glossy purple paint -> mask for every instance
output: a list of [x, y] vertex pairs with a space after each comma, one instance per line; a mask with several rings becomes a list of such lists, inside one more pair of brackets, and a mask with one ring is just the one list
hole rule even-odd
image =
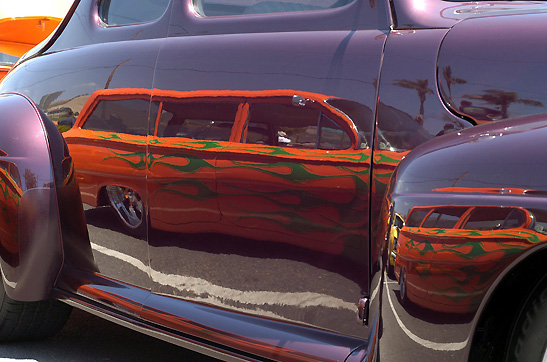
[[47, 122], [28, 98], [19, 94], [8, 94], [0, 96], [0, 143], [2, 147], [2, 169], [6, 173], [2, 178], [2, 223], [4, 230], [16, 235], [5, 235], [2, 239], [1, 253], [4, 257], [0, 260], [5, 290], [10, 297], [18, 300], [33, 301], [47, 298], [60, 270], [62, 259], [62, 252], [56, 193], [56, 184], [52, 170], [51, 150], [44, 123]]
[[[407, 193], [411, 183], [413, 191], [422, 194], [430, 193], [435, 189], [458, 187], [473, 189], [488, 188], [529, 190], [522, 195], [531, 195], [544, 194], [547, 190], [542, 172], [537, 172], [536, 167], [542, 169], [545, 162], [542, 139], [547, 131], [546, 115], [535, 115], [483, 125], [448, 135], [416, 148], [399, 168], [396, 186], [392, 190], [393, 194]], [[413, 172], [405, 171], [408, 164], [412, 165]]]
[[[151, 295], [148, 291], [132, 287], [98, 275], [91, 275], [72, 268], [65, 267], [63, 280], [56, 286], [62, 290], [57, 290], [55, 295], [62, 300], [67, 300], [76, 305], [83, 303], [98, 314], [104, 313], [111, 314], [121, 310], [126, 315], [138, 319], [138, 327], [161, 334], [166, 340], [170, 336], [176, 336], [183, 341], [192, 341], [213, 346], [223, 346], [233, 350], [244, 351], [267, 358], [294, 361], [307, 361], [311, 359], [323, 361], [337, 361], [344, 360], [352, 353], [361, 357], [366, 355], [367, 346], [360, 338], [349, 338], [327, 331], [278, 322], [264, 318], [258, 319], [248, 315], [233, 313], [221, 309], [211, 308], [203, 304], [189, 302], [160, 295]], [[167, 327], [171, 332], [156, 330], [158, 325]], [[271, 343], [278, 340], [281, 344]], [[358, 360], [354, 358], [347, 361]]]
[[492, 16], [521, 14], [524, 13], [531, 14], [545, 11], [545, 4], [539, 1], [521, 2], [517, 3], [509, 1], [483, 2], [440, 1], [432, 0], [404, 0], [393, 2], [395, 16], [393, 21], [396, 25], [396, 29], [428, 29], [441, 28], [448, 29], [457, 24], [463, 20], [471, 18], [480, 18]]
[[[438, 138], [416, 148], [399, 166], [392, 180], [389, 201], [393, 214], [398, 214], [404, 221], [415, 206], [442, 205], [485, 205], [502, 208], [516, 206], [530, 211], [535, 218], [534, 225], [544, 225], [547, 208], [545, 201], [546, 190], [543, 173], [536, 171], [545, 167], [542, 147], [547, 125], [545, 115], [540, 115], [498, 122], [469, 129]], [[532, 242], [514, 253], [506, 265], [489, 271], [490, 279], [476, 300], [480, 306], [464, 315], [436, 312], [409, 302], [397, 304], [397, 292], [389, 288], [384, 292], [390, 294], [387, 306], [383, 312], [385, 318], [397, 314], [400, 324], [405, 326], [407, 337], [400, 341], [397, 348], [407, 349], [416, 343], [422, 344], [423, 348], [419, 354], [412, 354], [410, 358], [439, 358], [456, 361], [462, 358], [485, 358], [478, 346], [491, 344], [508, 337], [508, 332], [497, 333], [484, 324], [501, 317], [505, 310], [520, 309], [521, 298], [509, 298], [501, 291], [510, 289], [516, 295], [526, 295], [542, 274], [529, 274], [525, 280], [515, 277], [528, 268], [536, 268], [547, 245], [539, 226]], [[484, 347], [496, 358], [501, 358], [504, 352], [503, 348]], [[439, 332], [435, 336], [426, 332], [430, 327]], [[386, 328], [384, 337], [391, 338], [392, 331]], [[442, 324], [444, 332], [433, 327]], [[466, 263], [470, 266], [475, 258], [469, 258]], [[477, 242], [474, 247], [482, 249], [482, 244]], [[487, 220], [494, 225], [496, 220]], [[418, 319], [409, 319], [410, 315]]]
[[[29, 86], [29, 92], [36, 101], [53, 92], [47, 79], [56, 78], [55, 85], [65, 101], [42, 104], [52, 116], [60, 107], [71, 108], [71, 114], [79, 114], [87, 96], [101, 88], [152, 88], [186, 91], [202, 89], [210, 90], [239, 89], [251, 90], [282, 89], [321, 92], [333, 97], [350, 100], [367, 111], [368, 145], [372, 144], [371, 131], [377, 91], [373, 81], [378, 75], [385, 34], [377, 30], [350, 31], [347, 21], [335, 22], [340, 31], [270, 33], [277, 29], [289, 29], [282, 23], [261, 19], [261, 32], [202, 37], [187, 36], [153, 39], [148, 30], [152, 25], [116, 27], [113, 34], [106, 28], [96, 28], [95, 20], [85, 22], [84, 27], [70, 21], [49, 52], [20, 64], [20, 69], [3, 83], [3, 89], [16, 88], [31, 80], [22, 74], [35, 70], [40, 75], [32, 81], [39, 86]], [[66, 254], [65, 265], [99, 273], [153, 292], [177, 296], [177, 281], [165, 283], [163, 275], [178, 274], [182, 280], [204, 280], [213, 293], [226, 291], [253, 295], [272, 290], [274, 297], [265, 299], [269, 309], [257, 313], [272, 318], [288, 310], [294, 321], [342, 333], [339, 341], [319, 350], [319, 345], [336, 334], [325, 334], [323, 342], [299, 343], [299, 353], [310, 356], [318, 352], [329, 356], [331, 350], [340, 360], [351, 354], [357, 339], [364, 345], [369, 334], [374, 335], [376, 331], [354, 322], [358, 306], [350, 307], [369, 292], [368, 251], [367, 240], [361, 240], [357, 247], [360, 252], [351, 256], [357, 263], [342, 257], [280, 245], [275, 253], [281, 262], [270, 263], [271, 255], [245, 246], [250, 240], [242, 242], [225, 235], [220, 249], [212, 242], [200, 245], [192, 242], [193, 235], [152, 233], [144, 240], [126, 235], [119, 237], [104, 237], [104, 232], [115, 235], [121, 231], [107, 208], [96, 208], [85, 211], [91, 248], [87, 245], [85, 233], [75, 233], [78, 242], [65, 243]], [[267, 275], [280, 268], [305, 269], [311, 285], [300, 285], [296, 280], [278, 285], [274, 278], [265, 278], [246, 291], [252, 285], [238, 282], [261, 272], [255, 267], [258, 262]], [[322, 302], [297, 302], [311, 305], [306, 308], [292, 302], [286, 306], [280, 295], [290, 298], [311, 292], [311, 298], [323, 298], [317, 292], [329, 285], [337, 285], [336, 290], [331, 292], [343, 306], [341, 317], [324, 319], [331, 307]], [[94, 300], [94, 294], [85, 294], [89, 282], [85, 277], [78, 283], [64, 281], [70, 275], [65, 271], [57, 284], [60, 288], [75, 291]], [[231, 19], [199, 19], [210, 28], [226, 33], [239, 31]], [[240, 257], [249, 269], [233, 274], [234, 281], [218, 279], [237, 271], [223, 272], [217, 265], [231, 265]], [[131, 298], [119, 296], [114, 293], [100, 296], [98, 302], [133, 315], [117, 300]], [[323, 24], [326, 13], [339, 12], [348, 19], [355, 16], [355, 3], [349, 7], [313, 14], [314, 22]], [[308, 14], [303, 13], [292, 21], [299, 31], [311, 26], [309, 21], [302, 21]], [[91, 3], [82, 3], [75, 12], [74, 19], [86, 17]], [[69, 46], [77, 46], [82, 39], [88, 39], [91, 45], [74, 49], [70, 53], [54, 51]], [[227, 309], [253, 313], [257, 323], [264, 317], [257, 317], [254, 310], [224, 304]], [[378, 304], [375, 300], [369, 319], [376, 326]], [[116, 43], [118, 37], [133, 38], [138, 32], [139, 42]], [[274, 337], [256, 340], [260, 345], [277, 345]], [[172, 310], [176, 310], [181, 300], [165, 299]], [[172, 316], [173, 322], [188, 313], [187, 309], [181, 309]], [[218, 330], [219, 335], [235, 333], [231, 330], [239, 323], [234, 320], [234, 327], [226, 326], [226, 331]], [[47, 65], [53, 63], [64, 64], [62, 73]], [[351, 347], [335, 348], [345, 339], [352, 342]], [[167, 14], [153, 25], [162, 29]], [[228, 56], [230, 60], [220, 65], [215, 59]], [[329, 43], [317, 53], [317, 42]], [[271, 325], [263, 325], [264, 334], [269, 336]], [[279, 340], [296, 339], [292, 332]], [[199, 260], [199, 267], [188, 268], [195, 260]], [[151, 310], [160, 310], [159, 306], [150, 303]], [[344, 290], [343, 300], [335, 294]], [[356, 356], [363, 356], [366, 352], [355, 352]], [[106, 43], [98, 43], [101, 35]], [[210, 273], [215, 269], [223, 274]], [[81, 84], [75, 91], [73, 84]], [[279, 18], [273, 15], [260, 17]], [[299, 309], [309, 310], [300, 314]], [[314, 278], [319, 274], [323, 280]]]
[[[438, 68], [439, 72], [438, 76], [441, 93], [444, 101], [453, 111], [479, 124], [495, 120], [520, 117], [525, 115], [545, 113], [547, 98], [544, 85], [547, 80], [543, 70], [547, 64], [547, 53], [543, 47], [536, 46], [543, 40], [542, 35], [545, 31], [546, 13], [518, 15], [503, 18], [503, 26], [500, 26], [500, 18], [469, 19], [457, 25], [447, 33], [439, 54]], [[500, 73], [505, 71], [508, 64], [512, 64], [512, 71], [500, 77]], [[485, 51], [479, 56], [474, 55], [479, 46]], [[481, 34], [480, 40], [472, 34]]]
[[[94, 189], [98, 207], [82, 206], [78, 188], [70, 173], [71, 160], [59, 137], [25, 97], [12, 95], [0, 97], [0, 139], [26, 129], [14, 152], [28, 152], [29, 164], [16, 164], [37, 174], [47, 187], [24, 189], [20, 210], [26, 226], [22, 246], [32, 252], [22, 254], [17, 268], [0, 252], [4, 281], [19, 281], [7, 294], [19, 300], [44, 299], [54, 284], [54, 297], [147, 333], [226, 359], [268, 358], [285, 361], [326, 360], [373, 360], [378, 347], [382, 360], [430, 360], [459, 361], [471, 358], [483, 359], [482, 349], [492, 351], [492, 361], [504, 354], [488, 341], [504, 342], [488, 328], [506, 306], [518, 312], [520, 300], [516, 298], [504, 305], [507, 291], [528, 294], [536, 279], [518, 285], [510, 275], [527, 276], [526, 264], [539, 268], [545, 243], [534, 244], [497, 269], [475, 302], [480, 308], [462, 316], [405, 303], [403, 281], [399, 287], [383, 274], [391, 235], [408, 230], [393, 223], [395, 213], [404, 221], [413, 208], [436, 206], [516, 206], [532, 210], [541, 227], [547, 211], [542, 198], [547, 190], [543, 181], [545, 124], [543, 115], [463, 130], [477, 123], [543, 112], [545, 75], [544, 18], [545, 4], [496, 2], [472, 3], [429, 0], [357, 1], [329, 10], [207, 18], [199, 16], [190, 1], [172, 1], [168, 10], [156, 22], [110, 27], [100, 23], [94, 0], [77, 0], [70, 14], [48, 44], [28, 55], [1, 83], [0, 92], [22, 91], [60, 126], [74, 121], [93, 92], [104, 89], [144, 89], [154, 95], [156, 91], [270, 91], [290, 89], [339, 100], [340, 111], [358, 120], [364, 135], [361, 170], [369, 172], [360, 188], [365, 222], [360, 231], [371, 236], [351, 240], [339, 254], [316, 250], [312, 241], [303, 246], [258, 237], [252, 229], [245, 238], [226, 231], [211, 221], [206, 232], [173, 233], [149, 228], [146, 235], [129, 235], [112, 215], [106, 193]], [[356, 323], [357, 302], [366, 298], [371, 303], [365, 325]], [[224, 143], [221, 151], [204, 167], [217, 166], [217, 161], [234, 161]], [[152, 151], [134, 164], [152, 174]], [[262, 187], [241, 177], [237, 186], [247, 191]], [[138, 127], [151, 130], [156, 118], [154, 112]], [[130, 162], [126, 154], [117, 153], [119, 162]], [[12, 130], [12, 119], [27, 123]], [[46, 255], [37, 241], [51, 245]], [[29, 149], [31, 133], [40, 138]], [[491, 95], [505, 96], [505, 102], [493, 100]], [[32, 275], [31, 282], [18, 276]], [[273, 194], [279, 185], [269, 185]], [[40, 232], [44, 224], [50, 234]]]

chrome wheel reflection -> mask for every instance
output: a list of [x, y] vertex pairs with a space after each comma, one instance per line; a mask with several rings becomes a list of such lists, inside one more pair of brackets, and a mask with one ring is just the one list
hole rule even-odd
[[125, 187], [109, 185], [106, 188], [111, 205], [114, 209], [122, 222], [127, 228], [136, 230], [143, 226], [144, 216], [144, 206], [141, 197], [133, 190]]

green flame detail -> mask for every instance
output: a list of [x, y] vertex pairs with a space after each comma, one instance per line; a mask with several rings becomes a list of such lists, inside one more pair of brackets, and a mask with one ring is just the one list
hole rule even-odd
[[[125, 162], [135, 169], [141, 170], [146, 168], [146, 163], [145, 158], [146, 154], [143, 152], [128, 152], [130, 153], [117, 152], [111, 149], [108, 150], [116, 156], [107, 156], [101, 161], [105, 161], [109, 159], [117, 159]], [[137, 162], [133, 162], [128, 159], [128, 157], [138, 157], [141, 159]]]

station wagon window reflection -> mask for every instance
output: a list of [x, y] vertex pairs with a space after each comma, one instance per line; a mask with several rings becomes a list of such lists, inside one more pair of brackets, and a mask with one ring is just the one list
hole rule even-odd
[[[320, 111], [309, 108], [297, 108], [291, 105], [271, 103], [264, 103], [262, 104], [254, 104], [251, 108], [247, 139], [247, 143], [254, 143], [265, 144], [273, 146], [307, 148], [316, 148], [317, 125]], [[258, 129], [262, 129], [267, 134], [267, 138], [259, 139], [255, 135]]]
[[371, 125], [374, 124], [372, 110], [368, 107], [359, 103], [345, 99], [336, 98], [326, 99], [326, 103], [330, 106], [335, 108], [349, 117], [357, 129], [358, 142], [356, 146], [360, 149], [364, 149], [368, 147], [369, 141], [372, 137], [372, 132]]
[[152, 21], [161, 17], [167, 8], [170, 0], [145, 0], [139, 1], [138, 6], [135, 4], [135, 0], [102, 0], [99, 4], [99, 16], [103, 23], [110, 26], [114, 26], [134, 24]]
[[476, 208], [471, 214], [467, 222], [463, 228], [473, 230], [486, 230], [507, 229], [520, 227], [526, 222], [526, 216], [522, 210], [509, 208]]
[[165, 101], [162, 105], [161, 114], [158, 125], [157, 136], [162, 137], [182, 137], [186, 138], [206, 140], [229, 141], [239, 104], [234, 102], [214, 102], [171, 103]]
[[350, 3], [353, 0], [275, 0], [277, 1], [266, 0], [194, 0], [193, 4], [196, 11], [199, 15], [207, 17], [220, 16], [247, 15], [257, 14], [280, 13], [300, 11], [311, 11], [329, 9], [340, 7]]
[[318, 148], [326, 150], [336, 150], [347, 149], [351, 147], [351, 141], [347, 133], [343, 130], [332, 120], [326, 116], [322, 115], [320, 122], [320, 125], [318, 137]]
[[150, 105], [149, 101], [145, 99], [129, 99], [125, 100], [103, 100], [98, 103], [82, 128], [97, 131], [103, 131], [129, 134], [133, 135], [146, 136], [147, 131], [148, 117]]
[[351, 140], [348, 134], [343, 130], [331, 119], [317, 109], [296, 107], [292, 105], [273, 103], [258, 103], [251, 105], [250, 118], [248, 123], [246, 143], [259, 144], [274, 146], [312, 149], [316, 148], [328, 150], [339, 150], [351, 148]]
[[456, 224], [467, 209], [465, 208], [454, 208], [450, 207], [448, 208], [443, 208], [435, 209], [424, 222], [423, 225], [424, 228], [448, 228], [446, 229], [454, 228]]
[[414, 209], [410, 214], [406, 222], [406, 226], [411, 227], [419, 227], [422, 223], [423, 219], [426, 217], [429, 212], [429, 210], [425, 209]]

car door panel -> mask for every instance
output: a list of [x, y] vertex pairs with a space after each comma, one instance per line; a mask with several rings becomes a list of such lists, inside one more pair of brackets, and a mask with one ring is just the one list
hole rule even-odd
[[[154, 92], [200, 92], [209, 96], [211, 102], [221, 103], [228, 96], [239, 97], [240, 106], [230, 141], [224, 142], [206, 168], [214, 166], [216, 187], [215, 194], [221, 216], [218, 222], [206, 224], [198, 222], [187, 223], [185, 232], [152, 227], [149, 234], [150, 262], [153, 292], [204, 303], [231, 311], [290, 321], [327, 329], [340, 333], [366, 338], [368, 329], [354, 322], [358, 299], [369, 293], [368, 208], [370, 157], [377, 79], [385, 35], [380, 31], [371, 31], [241, 34], [201, 37], [174, 37], [167, 39], [160, 52], [155, 75]], [[273, 136], [248, 129], [247, 105], [257, 101], [278, 104], [283, 96], [298, 117], [299, 102], [328, 110], [329, 118], [345, 117], [360, 127], [345, 125], [348, 133], [354, 132], [351, 150], [300, 149], [259, 144], [243, 144], [242, 139], [251, 132], [256, 139]], [[156, 172], [152, 163], [147, 175]], [[323, 103], [335, 100], [332, 106]], [[149, 190], [154, 187], [148, 180]]]

